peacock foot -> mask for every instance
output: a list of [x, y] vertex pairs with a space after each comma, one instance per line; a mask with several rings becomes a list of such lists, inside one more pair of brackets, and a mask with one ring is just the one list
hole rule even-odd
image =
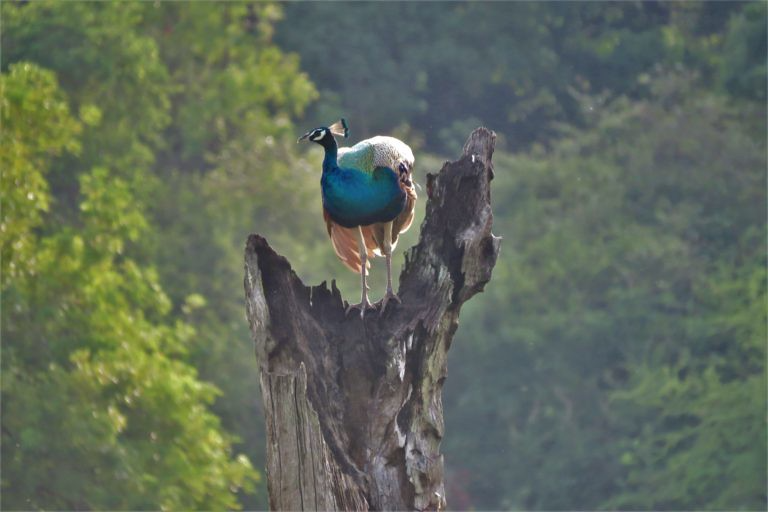
[[391, 300], [395, 301], [399, 304], [402, 303], [400, 298], [392, 290], [388, 290], [383, 298], [379, 301], [375, 303], [375, 307], [380, 307], [379, 315], [381, 316], [385, 311], [387, 305]]
[[348, 315], [352, 310], [356, 309], [360, 309], [360, 315], [361, 319], [364, 318], [364, 314], [366, 309], [373, 309], [375, 306], [369, 302], [367, 298], [361, 302], [357, 304], [349, 304], [345, 311], [345, 315]]

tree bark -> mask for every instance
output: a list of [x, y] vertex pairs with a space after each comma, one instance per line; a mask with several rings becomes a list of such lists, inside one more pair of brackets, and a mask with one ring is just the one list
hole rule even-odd
[[256, 347], [267, 428], [267, 472], [270, 507], [274, 510], [443, 510], [446, 506], [443, 478], [443, 458], [439, 450], [444, 431], [441, 391], [446, 375], [447, 352], [456, 329], [461, 305], [481, 290], [490, 279], [501, 241], [493, 235], [490, 190], [495, 133], [480, 127], [471, 134], [458, 161], [445, 164], [437, 175], [427, 174], [427, 206], [418, 244], [407, 252], [399, 289], [401, 304], [390, 303], [384, 315], [369, 310], [363, 321], [356, 312], [347, 316], [340, 292], [334, 282], [309, 288], [300, 281], [285, 258], [275, 253], [262, 236], [250, 235], [245, 252], [245, 287], [247, 316]]

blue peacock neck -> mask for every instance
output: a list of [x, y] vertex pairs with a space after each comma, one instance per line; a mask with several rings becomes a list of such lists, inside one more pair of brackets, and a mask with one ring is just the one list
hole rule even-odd
[[323, 173], [330, 172], [337, 168], [338, 168], [337, 157], [338, 151], [338, 147], [334, 137], [329, 135], [319, 142], [324, 148], [325, 154], [322, 167]]

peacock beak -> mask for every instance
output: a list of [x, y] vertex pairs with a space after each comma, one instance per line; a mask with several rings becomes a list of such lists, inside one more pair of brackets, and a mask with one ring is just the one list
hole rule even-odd
[[309, 139], [308, 138], [312, 132], [313, 131], [310, 131], [301, 136], [301, 137], [297, 139], [297, 143], [301, 142], [303, 140]]

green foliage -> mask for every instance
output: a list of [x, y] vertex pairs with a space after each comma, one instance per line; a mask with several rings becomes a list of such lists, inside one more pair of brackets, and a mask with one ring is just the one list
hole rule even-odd
[[[101, 509], [239, 509], [237, 490], [251, 490], [258, 477], [246, 457], [231, 458], [232, 436], [222, 431], [220, 420], [208, 410], [219, 392], [199, 379], [197, 372], [186, 360], [194, 328], [172, 315], [172, 303], [162, 290], [157, 272], [128, 255], [138, 250], [151, 229], [136, 194], [151, 185], [145, 165], [152, 161], [153, 136], [167, 121], [168, 101], [155, 97], [133, 104], [145, 110], [128, 111], [119, 94], [141, 95], [139, 91], [158, 87], [158, 75], [133, 83], [130, 74], [142, 79], [152, 58], [152, 41], [130, 31], [132, 8], [100, 5], [89, 11], [84, 3], [72, 7], [38, 3], [28, 6], [3, 4], [9, 53], [44, 62], [48, 56], [35, 43], [40, 39], [59, 37], [78, 40], [67, 58], [78, 59], [78, 75], [64, 73], [62, 86], [72, 88], [72, 102], [58, 87], [54, 74], [34, 64], [14, 63], [2, 77], [3, 133], [3, 256], [2, 321], [3, 504], [6, 508]], [[122, 60], [108, 51], [135, 59], [136, 67], [127, 67], [121, 83], [100, 80], [98, 56], [111, 66]], [[68, 45], [47, 40], [41, 48], [64, 52]], [[113, 21], [123, 30], [99, 31], [96, 25]], [[80, 111], [81, 123], [70, 117], [70, 104]], [[58, 178], [57, 187], [48, 186], [52, 178]], [[72, 210], [62, 217], [60, 206]]]
[[[242, 307], [242, 246], [248, 234], [256, 230], [266, 235], [284, 253], [303, 256], [304, 268], [312, 269], [311, 246], [326, 248], [322, 224], [315, 223], [319, 202], [315, 169], [296, 155], [296, 129], [291, 121], [317, 95], [312, 84], [299, 69], [297, 56], [284, 54], [270, 40], [272, 23], [281, 13], [274, 4], [214, 3], [179, 4], [162, 3], [145, 10], [141, 28], [158, 42], [160, 57], [167, 66], [172, 84], [171, 119], [164, 133], [167, 143], [156, 155], [155, 175], [162, 178], [148, 195], [147, 203], [156, 228], [150, 235], [145, 257], [154, 262], [179, 315], [196, 328], [197, 334], [190, 344], [189, 357], [204, 379], [215, 383], [224, 393], [212, 407], [228, 430], [237, 434], [240, 447], [257, 460], [263, 460], [264, 425], [261, 416], [256, 362]], [[264, 488], [257, 497], [241, 497], [246, 508], [267, 508]], [[189, 297], [203, 297], [206, 307], [190, 307]]]
[[159, 286], [156, 273], [122, 256], [124, 242], [136, 240], [146, 226], [144, 216], [135, 209], [127, 184], [99, 167], [81, 177], [81, 230], [64, 228], [52, 236], [40, 238], [35, 247], [38, 263], [36, 274], [11, 282], [3, 291], [4, 332], [3, 383], [3, 505], [12, 508], [92, 508], [147, 509], [232, 508], [238, 506], [230, 487], [250, 486], [256, 477], [247, 459], [229, 460], [231, 439], [220, 431], [219, 420], [205, 409], [217, 392], [213, 386], [200, 382], [194, 369], [180, 359], [194, 331], [186, 324], [169, 320], [170, 303]]
[[68, 105], [62, 98], [53, 74], [28, 63], [18, 63], [10, 67], [9, 74], [0, 76], [0, 97], [2, 101], [2, 132], [0, 136], [0, 164], [2, 168], [0, 179], [3, 206], [0, 215], [0, 245], [2, 249], [2, 264], [0, 272], [3, 287], [8, 282], [34, 272], [36, 264], [33, 230], [40, 226], [43, 216], [50, 208], [50, 196], [47, 177], [50, 156], [59, 154], [64, 150], [76, 153], [80, 148], [77, 136], [82, 126], [70, 115]]
[[181, 8], [171, 3], [161, 3], [143, 10], [142, 26], [157, 42], [162, 60], [171, 75], [173, 104], [171, 125], [165, 134], [166, 150], [163, 154], [164, 164], [187, 171], [211, 168], [210, 160], [220, 153], [227, 144], [258, 132], [262, 137], [284, 132], [290, 125], [290, 118], [303, 112], [306, 105], [317, 96], [313, 86], [299, 69], [297, 56], [285, 54], [270, 42], [273, 22], [280, 17], [280, 9], [272, 3], [215, 5], [198, 2]]
[[[622, 461], [629, 470], [624, 491], [609, 502], [610, 506], [622, 509], [635, 508], [689, 508], [718, 510], [729, 509], [749, 510], [758, 508], [765, 499], [766, 443], [765, 433], [766, 379], [764, 364], [766, 352], [766, 272], [764, 262], [757, 261], [736, 269], [720, 269], [703, 279], [693, 294], [704, 311], [689, 319], [690, 331], [698, 337], [695, 344], [681, 347], [678, 359], [668, 366], [645, 364], [636, 369], [630, 388], [615, 392], [612, 399], [635, 439], [624, 441], [626, 451]], [[652, 496], [647, 493], [648, 488], [655, 489]]]
[[446, 458], [452, 461], [454, 494], [468, 493], [479, 508], [570, 509], [760, 509], [765, 503], [765, 232], [765, 141], [745, 130], [754, 110], [730, 108], [721, 98], [694, 91], [686, 77], [670, 75], [651, 84], [655, 97], [648, 101], [619, 103], [599, 115], [591, 129], [575, 133], [550, 152], [496, 157], [495, 230], [508, 236], [490, 288], [464, 312], [445, 393], [448, 432], [462, 432], [481, 422], [490, 434], [482, 437], [446, 436]]
[[111, 167], [123, 174], [134, 173], [152, 161], [153, 148], [162, 144], [161, 131], [168, 121], [170, 87], [167, 70], [160, 61], [156, 42], [137, 31], [145, 6], [132, 2], [109, 2], [94, 4], [79, 2], [65, 5], [54, 2], [32, 2], [26, 3], [4, 2], [2, 10], [4, 26], [2, 36], [4, 63], [28, 60], [55, 72], [71, 103], [72, 111], [79, 112], [86, 127], [83, 134], [83, 151], [78, 160], [86, 168], [103, 162], [104, 156], [109, 154]]
[[[181, 322], [196, 333], [185, 337], [183, 359], [196, 365], [202, 378], [218, 384], [227, 400], [208, 398], [227, 430], [238, 433], [249, 453], [259, 455], [263, 428], [253, 399], [258, 393], [255, 365], [241, 308], [241, 243], [252, 229], [250, 220], [271, 209], [264, 203], [280, 198], [300, 207], [315, 180], [306, 180], [303, 196], [283, 176], [297, 156], [284, 150], [295, 136], [290, 119], [316, 96], [313, 86], [299, 69], [297, 56], [286, 55], [270, 42], [273, 21], [281, 15], [274, 4], [153, 4], [147, 3], [67, 4], [36, 2], [32, 4], [3, 3], [4, 63], [27, 59], [56, 72], [73, 110], [79, 113], [83, 131], [80, 138], [82, 149], [76, 156], [51, 160], [51, 187], [58, 203], [50, 218], [65, 221], [62, 226], [51, 223], [41, 227], [52, 234], [65, 227], [76, 233], [86, 217], [101, 228], [87, 241], [132, 262], [152, 262], [152, 288], [142, 295], [144, 301], [162, 287], [169, 293], [156, 320]], [[106, 168], [124, 181], [82, 178], [73, 169]], [[125, 213], [129, 202], [150, 215], [136, 219]], [[283, 227], [311, 225], [286, 212], [280, 217], [292, 221]], [[243, 186], [253, 168], [259, 168], [262, 181]], [[276, 160], [272, 146], [281, 147], [288, 158]], [[87, 189], [93, 197], [81, 202], [79, 197]], [[117, 182], [130, 194], [117, 195]], [[244, 499], [250, 508], [265, 505]], [[123, 285], [139, 289], [141, 280]], [[226, 195], [238, 191], [236, 204]], [[292, 237], [281, 233], [297, 249]], [[251, 198], [241, 192], [257, 193]], [[273, 185], [282, 186], [278, 195]]]
[[736, 96], [765, 101], [766, 97], [766, 40], [768, 36], [766, 25], [767, 9], [765, 2], [755, 2], [746, 7], [742, 12], [732, 18], [729, 23], [728, 31], [726, 35], [720, 67], [721, 82], [730, 93]]
[[[751, 97], [765, 89], [765, 49], [764, 2], [748, 6], [740, 2], [546, 2], [365, 3], [345, 4], [316, 2], [285, 4], [286, 17], [276, 27], [276, 39], [281, 46], [301, 54], [303, 65], [320, 89], [322, 100], [311, 110], [311, 125], [345, 114], [354, 121], [355, 136], [366, 136], [407, 124], [424, 136], [429, 148], [450, 154], [467, 136], [458, 127], [481, 122], [504, 134], [509, 149], [525, 149], [534, 144], [551, 144], [560, 134], [561, 123], [582, 126], [587, 122], [579, 100], [581, 95], [648, 97], [646, 77], [658, 65], [681, 65], [698, 71], [713, 83], [721, 73], [732, 94]], [[730, 15], [734, 15], [724, 49], [724, 36]], [[382, 99], [384, 106], [372, 106], [372, 98]]]

